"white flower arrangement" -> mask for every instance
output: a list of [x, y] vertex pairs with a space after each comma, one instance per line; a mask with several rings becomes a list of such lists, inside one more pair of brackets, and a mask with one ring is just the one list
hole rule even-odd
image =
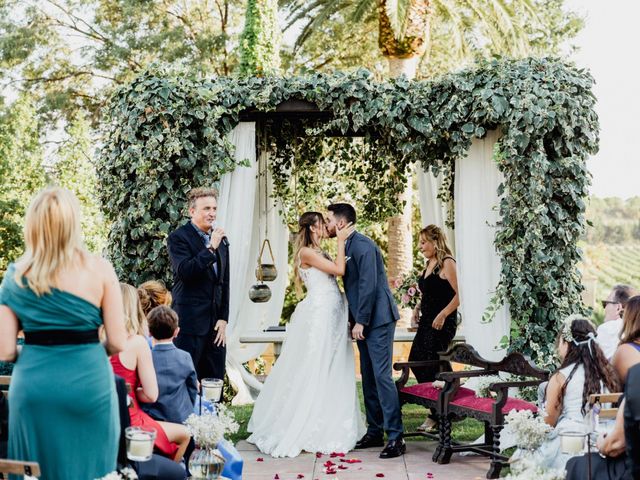
[[524, 455], [516, 461], [510, 464], [510, 473], [505, 478], [505, 480], [564, 480], [566, 476], [566, 471], [555, 469], [548, 469], [543, 467], [534, 459], [532, 455]]
[[137, 480], [138, 478], [137, 473], [130, 467], [126, 467], [118, 471], [114, 471], [96, 480]]
[[184, 423], [197, 446], [203, 448], [215, 448], [220, 441], [224, 438], [225, 434], [238, 432], [239, 426], [234, 416], [223, 404], [217, 404], [216, 409], [218, 414], [204, 413], [200, 416], [192, 414], [188, 417]]
[[531, 411], [527, 410], [516, 411], [512, 410], [505, 418], [505, 422], [508, 423], [516, 438], [516, 444], [521, 448], [528, 450], [532, 450], [540, 447], [547, 438], [553, 427], [546, 424], [540, 416], [535, 416]]
[[500, 376], [496, 375], [490, 375], [488, 376], [483, 376], [478, 378], [476, 384], [476, 389], [475, 396], [478, 398], [490, 398], [496, 395], [496, 392], [489, 390], [490, 385], [494, 383], [498, 383], [504, 380]]

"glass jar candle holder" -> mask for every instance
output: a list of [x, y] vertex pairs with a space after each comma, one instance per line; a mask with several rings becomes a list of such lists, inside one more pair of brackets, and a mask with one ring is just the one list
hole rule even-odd
[[222, 395], [223, 383], [223, 379], [209, 378], [204, 378], [201, 382], [202, 395], [205, 399], [210, 401], [216, 403], [220, 402]]
[[155, 439], [157, 434], [156, 429], [144, 427], [126, 427], [125, 433], [127, 456], [129, 460], [141, 462], [147, 461], [152, 458]]
[[564, 432], [560, 434], [561, 446], [561, 452], [565, 454], [576, 455], [580, 454], [584, 451], [585, 447], [585, 437], [588, 435], [584, 432], [572, 431], [574, 432]]

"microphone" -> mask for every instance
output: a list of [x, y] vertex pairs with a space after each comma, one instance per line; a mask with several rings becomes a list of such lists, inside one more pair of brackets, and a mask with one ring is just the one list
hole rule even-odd
[[[222, 237], [221, 242], [221, 243], [227, 247], [229, 246], [229, 243], [227, 238], [226, 235]], [[219, 227], [220, 226], [216, 223], [218, 222], [213, 222], [212, 227], [212, 231]]]

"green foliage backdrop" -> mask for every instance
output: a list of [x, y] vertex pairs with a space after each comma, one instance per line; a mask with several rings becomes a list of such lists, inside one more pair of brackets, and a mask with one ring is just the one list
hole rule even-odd
[[385, 190], [404, 183], [404, 175], [415, 161], [426, 168], [450, 170], [456, 158], [466, 153], [474, 137], [483, 137], [488, 129], [500, 128], [502, 136], [497, 146], [496, 162], [504, 177], [496, 246], [502, 261], [502, 272], [493, 305], [509, 302], [512, 319], [512, 347], [538, 358], [552, 350], [557, 325], [565, 315], [582, 309], [580, 278], [576, 267], [581, 255], [576, 244], [585, 229], [585, 198], [589, 181], [585, 158], [597, 150], [598, 124], [590, 74], [562, 62], [548, 59], [530, 59], [514, 61], [496, 61], [434, 81], [410, 82], [403, 77], [389, 82], [375, 82], [370, 72], [286, 78], [262, 78], [197, 80], [150, 71], [118, 90], [111, 101], [108, 126], [99, 163], [100, 194], [112, 227], [107, 248], [121, 277], [135, 283], [153, 277], [171, 281], [164, 238], [182, 221], [185, 193], [193, 186], [208, 184], [236, 166], [226, 136], [244, 110], [270, 111], [287, 99], [307, 100], [333, 115], [324, 123], [264, 125], [268, 133], [292, 136], [272, 139], [276, 180], [285, 195], [290, 166], [301, 168], [319, 158], [305, 154], [305, 136], [313, 138], [343, 133], [361, 134], [369, 152], [337, 173], [347, 177], [355, 174], [370, 190], [367, 210], [373, 216], [390, 213], [398, 205], [388, 204]]

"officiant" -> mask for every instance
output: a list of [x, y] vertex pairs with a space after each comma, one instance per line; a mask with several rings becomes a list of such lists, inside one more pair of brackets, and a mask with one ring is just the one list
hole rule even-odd
[[180, 331], [175, 341], [177, 347], [190, 353], [199, 379], [206, 378], [224, 378], [226, 354], [226, 331], [229, 315], [229, 243], [222, 228], [216, 227], [215, 222], [217, 215], [217, 192], [210, 188], [195, 188], [188, 193], [188, 209], [190, 220], [170, 234], [167, 241], [174, 281], [172, 291], [173, 300], [172, 307], [179, 316]]

